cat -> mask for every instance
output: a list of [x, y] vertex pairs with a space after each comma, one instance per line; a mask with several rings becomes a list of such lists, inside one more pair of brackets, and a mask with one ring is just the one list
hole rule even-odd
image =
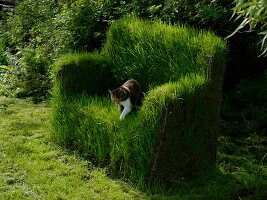
[[108, 90], [111, 96], [111, 100], [117, 105], [119, 106], [121, 112], [120, 119], [121, 120], [125, 119], [125, 116], [129, 113], [137, 107], [135, 106], [140, 106], [142, 102], [142, 100], [144, 96], [142, 90], [141, 92], [141, 87], [140, 83], [136, 80], [132, 79], [129, 79], [121, 86], [116, 89], [112, 90]]

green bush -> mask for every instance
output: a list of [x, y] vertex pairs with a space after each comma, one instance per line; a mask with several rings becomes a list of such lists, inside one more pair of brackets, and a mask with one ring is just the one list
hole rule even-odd
[[52, 62], [53, 56], [52, 48], [48, 45], [54, 28], [51, 20], [55, 17], [56, 13], [58, 13], [60, 5], [57, 1], [52, 1], [44, 0], [40, 1], [26, 0], [21, 2], [15, 7], [15, 11], [6, 19], [4, 28], [1, 31], [1, 42], [6, 44], [3, 50], [7, 58], [7, 63], [9, 70], [6, 70], [2, 77], [3, 81], [1, 85], [1, 94], [18, 97], [33, 96], [37, 101], [44, 100], [48, 95], [48, 91], [51, 87], [50, 70], [49, 66]]
[[29, 96], [34, 97], [35, 100], [38, 101], [46, 99], [47, 95], [47, 91], [51, 88], [51, 80], [49, 76], [50, 71], [48, 59], [42, 56], [42, 54], [36, 50], [33, 50], [29, 48], [20, 50], [15, 56], [7, 52], [8, 64], [5, 68], [6, 69], [1, 75], [2, 82], [0, 87], [1, 89], [1, 95], [4, 95], [16, 97], [27, 97]]
[[5, 52], [0, 50], [0, 65], [7, 65], [8, 63], [7, 58], [5, 54]]
[[7, 19], [6, 26], [6, 30], [4, 34], [8, 36], [9, 40], [9, 46], [15, 48], [18, 46], [22, 48], [28, 46], [36, 47], [41, 44], [46, 42], [50, 37], [49, 32], [53, 31], [53, 27], [51, 21], [59, 11], [59, 4], [57, 1], [43, 0], [39, 1], [31, 0], [25, 0], [21, 2], [15, 8], [14, 14], [11, 17]]
[[17, 47], [22, 48], [31, 48], [38, 49], [44, 56], [48, 57], [51, 61], [61, 55], [75, 51], [91, 51], [101, 46], [101, 42], [103, 42], [105, 30], [106, 32], [107, 23], [103, 22], [103, 11], [98, 9], [98, 3], [90, 0], [64, 1], [66, 0], [57, 1], [41, 0], [43, 1], [30, 0], [26, 0], [21, 2], [16, 6], [14, 14], [6, 21], [6, 29], [3, 35], [8, 38], [8, 47], [16, 53], [18, 51]]
[[[189, 23], [189, 24], [204, 28], [209, 28], [216, 32], [222, 32], [230, 29], [233, 24], [229, 24], [229, 19], [231, 15], [231, 6], [232, 0], [216, 0], [212, 1], [208, 0], [203, 0], [199, 1], [195, 0], [166, 0], [160, 14], [160, 18], [172, 23], [176, 23], [177, 21]], [[228, 26], [225, 25], [228, 24]]]
[[63, 54], [78, 51], [90, 51], [101, 46], [101, 42], [108, 23], [99, 22], [103, 13], [96, 14], [96, 9], [97, 3], [92, 1], [85, 0], [79, 1], [52, 1], [44, 0], [40, 1], [30, 0], [21, 1], [17, 7], [16, 5], [15, 11], [5, 22], [6, 28], [1, 29], [1, 43], [6, 43], [0, 50], [0, 61], [2, 65], [9, 65], [11, 70], [2, 72], [4, 77], [4, 81], [1, 87], [1, 94], [19, 97], [30, 96], [34, 96], [42, 100], [47, 94], [52, 85], [50, 77], [50, 66], [56, 58]]
[[62, 49], [63, 51], [59, 51], [57, 54], [64, 52], [64, 49], [70, 50], [68, 52], [77, 51], [91, 51], [99, 47], [103, 39], [103, 32], [105, 29], [102, 24], [97, 18], [96, 11], [96, 3], [93, 1], [83, 0], [78, 1], [74, 1], [70, 5], [66, 4], [61, 10], [55, 17], [53, 21], [55, 25], [55, 29], [53, 32], [51, 45], [56, 44], [59, 49], [58, 50]]
[[[204, 0], [199, 1], [193, 0], [149, 0], [145, 1], [141, 0], [128, 1], [106, 0], [101, 1], [83, 0], [64, 0], [54, 1], [44, 0], [40, 1], [34, 0], [25, 0], [20, 2], [15, 8], [15, 12], [5, 20], [5, 26], [1, 27], [1, 40], [5, 38], [7, 46], [3, 49], [4, 54], [9, 53], [15, 58], [20, 59], [16, 54], [25, 48], [33, 50], [39, 55], [35, 60], [40, 56], [42, 62], [43, 57], [47, 59], [49, 66], [56, 59], [63, 54], [74, 52], [93, 51], [96, 49], [101, 48], [105, 41], [107, 28], [115, 21], [125, 15], [131, 13], [141, 18], [156, 20], [161, 20], [173, 24], [183, 23], [192, 25], [198, 28], [202, 28], [212, 30], [221, 36], [225, 37], [237, 27], [239, 22], [229, 21], [232, 14], [232, 1], [228, 0], [214, 0], [216, 1]], [[259, 61], [255, 63], [252, 57], [256, 58], [259, 53], [252, 53], [258, 49], [249, 45], [250, 49], [244, 53], [247, 43], [256, 43], [258, 39], [252, 34], [230, 38], [230, 45], [233, 50], [233, 58], [229, 63], [229, 74], [234, 74], [234, 79], [231, 77], [228, 78], [229, 85], [234, 85], [233, 80], [238, 79], [239, 74], [244, 76], [261, 70], [263, 61]], [[236, 46], [242, 46], [242, 51], [236, 49]], [[14, 65], [8, 60], [7, 58], [7, 65]], [[44, 81], [36, 76], [35, 80]], [[49, 69], [47, 69], [47, 76], [49, 76]], [[249, 67], [254, 65], [259, 67]], [[22, 64], [20, 67], [26, 67]]]
[[[109, 31], [106, 44], [101, 56], [96, 54], [68, 55], [55, 63], [55, 86], [53, 92], [53, 114], [52, 118], [53, 136], [55, 140], [72, 148], [77, 149], [90, 158], [96, 160], [101, 164], [110, 166], [113, 171], [130, 179], [142, 186], [148, 183], [152, 184], [156, 182], [184, 176], [189, 177], [208, 167], [214, 166], [215, 156], [218, 115], [221, 93], [221, 88], [226, 49], [225, 43], [210, 32], [200, 31], [184, 26], [175, 27], [159, 23], [151, 23], [132, 17], [126, 17], [113, 24]], [[107, 97], [108, 86], [100, 86], [111, 82], [118, 86], [121, 80], [129, 77], [139, 80], [147, 92], [142, 106], [135, 112], [130, 113], [123, 122], [119, 120], [119, 111]], [[112, 70], [107, 74], [96, 74], [94, 70], [96, 68]]]
[[[187, 1], [168, 1], [156, 0], [142, 1], [138, 0], [132, 1], [118, 1], [114, 0], [102, 1], [80, 0], [72, 1], [66, 0], [54, 1], [44, 0], [40, 1], [32, 0], [24, 0], [16, 6], [14, 14], [7, 20], [5, 34], [9, 39], [9, 45], [15, 53], [17, 45], [21, 48], [27, 47], [40, 49], [44, 56], [49, 56], [51, 60], [60, 55], [76, 50], [91, 51], [97, 48], [101, 47], [105, 38], [105, 34], [108, 27], [108, 22], [112, 22], [120, 18], [126, 14], [132, 13], [142, 18], [161, 19], [173, 23], [184, 22], [198, 26], [202, 23], [204, 28], [211, 28], [210, 25], [221, 25], [226, 13], [229, 17], [231, 14], [228, 5], [225, 1], [211, 1], [203, 0], [197, 3], [195, 0]], [[227, 20], [227, 25], [229, 28], [229, 23]], [[216, 30], [215, 26], [212, 30]]]

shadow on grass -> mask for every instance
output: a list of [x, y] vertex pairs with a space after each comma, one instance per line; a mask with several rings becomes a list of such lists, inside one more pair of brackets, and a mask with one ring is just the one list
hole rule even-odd
[[151, 199], [155, 200], [159, 199], [174, 200], [217, 200], [224, 199], [222, 200], [246, 199], [261, 200], [266, 199], [267, 195], [267, 191], [266, 190], [267, 186], [266, 177], [255, 174], [252, 174], [248, 171], [237, 172], [231, 173], [225, 172], [223, 168], [219, 167], [212, 170], [208, 173], [200, 175], [199, 177], [193, 180], [180, 180], [174, 183], [172, 188], [168, 191], [160, 194], [151, 195]]
[[[248, 134], [250, 135], [245, 135], [235, 138], [221, 135], [219, 139], [217, 161], [217, 167], [208, 171], [204, 174], [199, 175], [195, 180], [180, 180], [174, 183], [172, 188], [168, 191], [164, 191], [160, 194], [151, 195], [151, 199], [182, 200], [232, 200], [236, 199], [241, 200], [260, 200], [267, 199], [267, 180], [266, 155], [267, 149], [265, 144], [267, 139], [266, 136], [262, 135]], [[251, 147], [256, 148], [258, 151], [251, 151]]]

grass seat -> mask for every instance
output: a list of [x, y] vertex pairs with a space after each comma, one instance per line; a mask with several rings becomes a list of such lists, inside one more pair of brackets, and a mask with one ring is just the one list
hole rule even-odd
[[[131, 17], [126, 17], [112, 24], [108, 33], [106, 42], [100, 54], [94, 53], [65, 55], [56, 62], [54, 66], [53, 112], [52, 123], [54, 139], [60, 143], [80, 151], [85, 155], [101, 164], [109, 166], [114, 172], [122, 177], [126, 177], [143, 186], [160, 182], [168, 182], [185, 177], [191, 177], [215, 165], [219, 114], [223, 73], [227, 49], [225, 43], [211, 32], [197, 30], [182, 26], [171, 26], [156, 22], [150, 22]], [[142, 106], [128, 115], [124, 121], [119, 120], [119, 110], [111, 101], [108, 96], [108, 89], [114, 89], [122, 84], [122, 80], [129, 77], [137, 79], [146, 93]]]

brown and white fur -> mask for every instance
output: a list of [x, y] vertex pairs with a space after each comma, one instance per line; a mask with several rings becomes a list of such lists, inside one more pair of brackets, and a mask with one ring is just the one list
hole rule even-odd
[[133, 79], [129, 79], [121, 86], [114, 90], [109, 90], [110, 96], [111, 94], [111, 99], [114, 103], [118, 105], [121, 111], [120, 120], [126, 119], [125, 118], [125, 116], [138, 106], [140, 106], [143, 98], [143, 94], [141, 90], [141, 86], [137, 81]]

